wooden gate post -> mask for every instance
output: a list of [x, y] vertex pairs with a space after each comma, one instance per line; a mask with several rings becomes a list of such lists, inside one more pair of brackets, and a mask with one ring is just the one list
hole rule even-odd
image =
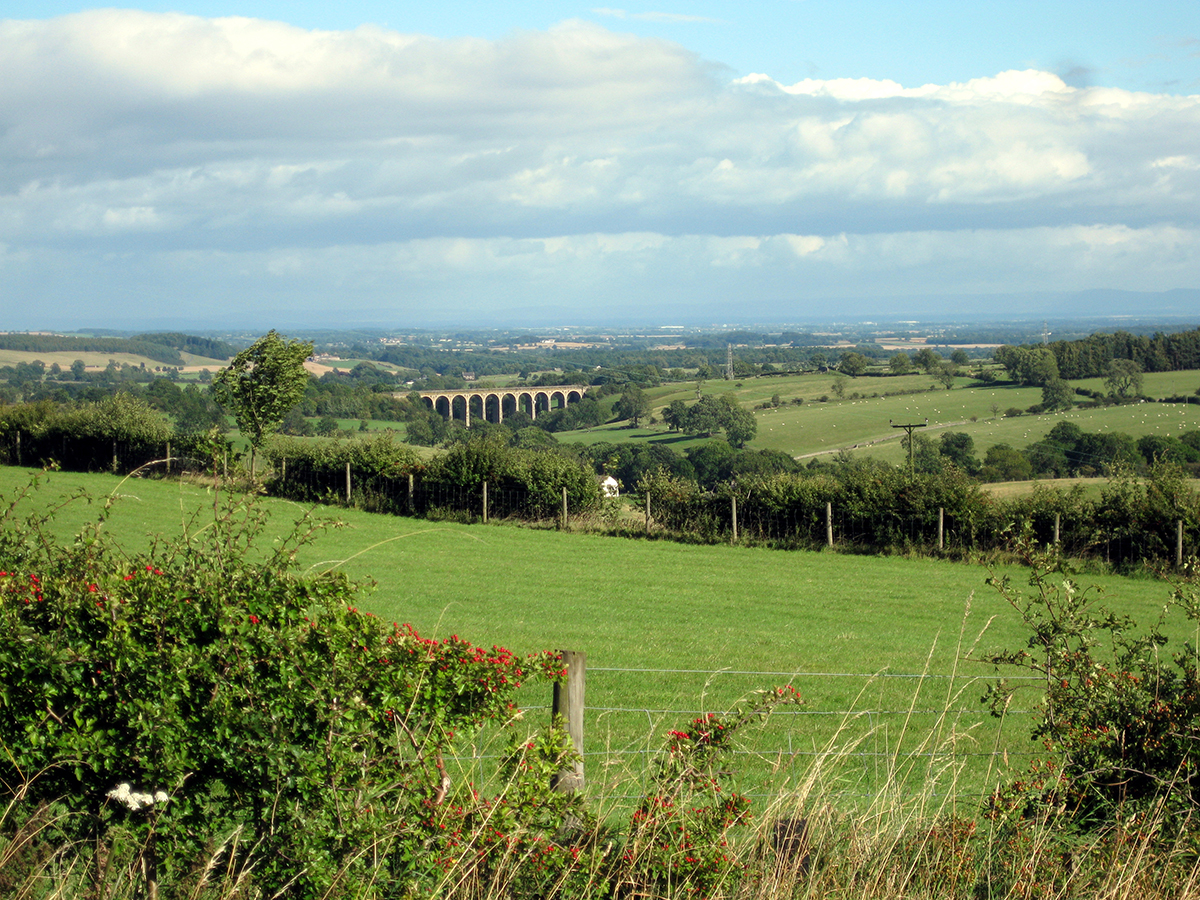
[[827, 501], [826, 508], [826, 528], [827, 546], [832, 549], [834, 545], [833, 534], [832, 511], [832, 506], [831, 502]]
[[485, 479], [482, 484], [482, 520], [483, 524], [487, 524], [488, 520], [488, 483]]
[[555, 681], [553, 692], [552, 717], [560, 716], [579, 758], [572, 766], [556, 774], [552, 780], [552, 788], [558, 791], [567, 792], [582, 790], [584, 785], [583, 743], [586, 654], [578, 651], [561, 651], [566, 681]]

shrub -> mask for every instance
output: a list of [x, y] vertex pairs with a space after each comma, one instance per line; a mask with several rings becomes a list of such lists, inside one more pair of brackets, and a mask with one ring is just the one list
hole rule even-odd
[[[1041, 696], [1032, 737], [1042, 742], [1049, 757], [1035, 764], [1029, 775], [1013, 782], [992, 796], [990, 814], [1011, 825], [1024, 819], [1060, 820], [1085, 829], [1108, 828], [1123, 823], [1178, 832], [1196, 812], [1200, 796], [1200, 678], [1196, 648], [1188, 646], [1167, 657], [1161, 621], [1140, 629], [1129, 619], [1102, 606], [1096, 590], [1080, 586], [1070, 565], [1052, 548], [1043, 550], [1026, 531], [1018, 537], [1014, 548], [1030, 568], [1029, 594], [1014, 588], [1007, 576], [988, 580], [1021, 618], [1030, 633], [1026, 646], [986, 656], [987, 661], [1036, 676]], [[1173, 595], [1175, 609], [1193, 620], [1200, 620], [1193, 563], [1190, 579], [1178, 584]], [[984, 699], [996, 715], [1004, 715], [1017, 687], [1003, 679], [991, 685]]]
[[[301, 576], [294, 568], [294, 551], [321, 526], [303, 519], [291, 537], [263, 552], [254, 543], [264, 521], [256, 508], [237, 497], [213, 522], [176, 542], [161, 541], [143, 557], [128, 559], [107, 543], [102, 521], [65, 544], [54, 539], [41, 519], [18, 520], [11, 504], [0, 516], [0, 758], [1, 804], [19, 804], [6, 828], [44, 819], [42, 840], [56, 838], [77, 848], [82, 894], [120, 860], [167, 893], [207, 857], [254, 883], [264, 896], [324, 897], [335, 883], [350, 896], [385, 878], [399, 894], [437, 875], [436, 860], [450, 848], [441, 826], [448, 803], [475, 810], [493, 803], [450, 781], [443, 758], [488, 721], [512, 722], [514, 692], [527, 677], [558, 674], [561, 664], [546, 653], [525, 661], [501, 647], [479, 648], [459, 638], [427, 639], [409, 626], [383, 623], [355, 606], [355, 586], [335, 572]], [[558, 827], [563, 804], [513, 813], [512, 828]], [[503, 790], [536, 790], [517, 778]]]

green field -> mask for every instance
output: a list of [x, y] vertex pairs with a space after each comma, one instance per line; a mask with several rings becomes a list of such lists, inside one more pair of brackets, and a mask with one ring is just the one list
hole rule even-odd
[[[862, 741], [848, 761], [838, 789], [851, 797], [868, 796], [894, 761], [924, 748], [925, 740], [954, 738], [954, 755], [915, 756], [916, 763], [963, 765], [961, 789], [976, 792], [995, 777], [992, 748], [999, 745], [1013, 767], [1024, 767], [1030, 747], [1019, 715], [1002, 735], [978, 703], [988, 668], [965, 659], [968, 644], [991, 648], [1024, 644], [1011, 612], [985, 583], [986, 570], [966, 563], [669, 543], [507, 526], [464, 526], [327, 509], [346, 524], [300, 554], [306, 569], [340, 568], [377, 586], [359, 605], [388, 620], [411, 622], [424, 634], [459, 635], [482, 645], [502, 644], [523, 653], [551, 647], [588, 653], [587, 754], [592, 779], [621, 783], [644, 776], [648, 751], [658, 747], [664, 733], [702, 711], [722, 709], [750, 691], [792, 681], [807, 698], [803, 713], [774, 718], [742, 763], [760, 778], [778, 766], [803, 765], [828, 742]], [[133, 554], [156, 535], [198, 530], [213, 515], [211, 485], [52, 472], [35, 502], [40, 506], [79, 487], [118, 500], [105, 529]], [[1164, 583], [1097, 575], [1114, 606], [1144, 622], [1156, 616], [1169, 595]], [[267, 500], [272, 511], [272, 538], [307, 511], [292, 503]], [[96, 505], [64, 509], [57, 527], [65, 535], [96, 514]], [[550, 688], [540, 685], [526, 697], [530, 718], [544, 716]], [[6, 494], [29, 479], [29, 470], [0, 469], [0, 489]]]
[[[1041, 388], [1007, 386], [970, 388], [971, 380], [962, 378], [954, 389], [875, 398], [868, 395], [927, 388], [931, 379], [925, 375], [879, 378], [864, 377], [846, 380], [846, 399], [837, 400], [830, 389], [834, 375], [814, 375], [750, 378], [740, 382], [706, 381], [702, 389], [707, 393], [732, 392], [743, 405], [754, 406], [779, 393], [783, 405], [776, 409], [756, 410], [758, 434], [748, 447], [783, 451], [800, 459], [843, 449], [898, 464], [906, 458], [899, 441], [903, 434], [893, 423], [930, 423], [921, 431], [934, 439], [947, 430], [970, 433], [980, 459], [991, 445], [1004, 443], [1020, 450], [1036, 442], [1062, 420], [1072, 421], [1085, 431], [1122, 431], [1136, 438], [1148, 434], [1171, 436], [1200, 428], [1200, 405], [1148, 403], [1036, 416], [1003, 417], [1008, 408], [1025, 409], [1041, 401]], [[636, 441], [662, 442], [680, 452], [706, 439], [667, 432], [663, 426], [632, 429], [620, 423], [556, 435], [561, 441], [584, 443]], [[1193, 393], [1200, 378], [1196, 371], [1146, 374], [1144, 392], [1155, 397]], [[648, 390], [657, 411], [674, 399], [695, 400], [695, 385], [671, 384]], [[1090, 389], [1102, 388], [1099, 378], [1078, 383]], [[796, 397], [805, 399], [800, 406], [789, 402]]]

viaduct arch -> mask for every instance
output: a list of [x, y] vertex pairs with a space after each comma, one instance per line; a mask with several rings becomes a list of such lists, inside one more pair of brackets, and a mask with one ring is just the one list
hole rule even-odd
[[539, 412], [548, 412], [583, 400], [589, 385], [559, 385], [534, 387], [490, 388], [416, 392], [430, 408], [448, 418], [462, 420], [468, 428], [473, 416], [489, 422], [502, 423], [506, 414], [524, 412], [535, 420]]

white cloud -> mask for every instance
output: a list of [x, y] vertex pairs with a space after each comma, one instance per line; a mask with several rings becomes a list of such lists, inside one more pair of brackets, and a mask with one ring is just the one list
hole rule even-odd
[[[103, 10], [42, 21], [0, 22], [0, 240], [8, 246], [5, 271], [51, 253], [66, 274], [96, 266], [95, 277], [160, 279], [165, 292], [178, 265], [222, 283], [261, 277], [320, 303], [317, 286], [357, 285], [363, 307], [389, 308], [389, 298], [415, 284], [471, 297], [497, 290], [506, 304], [521, 293], [522, 277], [583, 303], [602, 283], [643, 305], [737, 289], [722, 279], [750, 273], [762, 291], [782, 290], [803, 269], [807, 289], [865, 293], [888, 288], [886, 272], [902, 273], [910, 290], [997, 289], [1007, 283], [1171, 287], [1194, 283], [1200, 188], [1200, 97], [1136, 93], [1101, 87], [1078, 88], [1040, 71], [1002, 72], [955, 84], [906, 86], [887, 80], [843, 79], [780, 84], [763, 74], [737, 79], [676, 44], [620, 34], [578, 20], [497, 40], [441, 40], [367, 27], [348, 32], [307, 31], [271, 21]], [[97, 262], [111, 253], [126, 261], [123, 271]], [[327, 278], [329, 265], [360, 266]]]

